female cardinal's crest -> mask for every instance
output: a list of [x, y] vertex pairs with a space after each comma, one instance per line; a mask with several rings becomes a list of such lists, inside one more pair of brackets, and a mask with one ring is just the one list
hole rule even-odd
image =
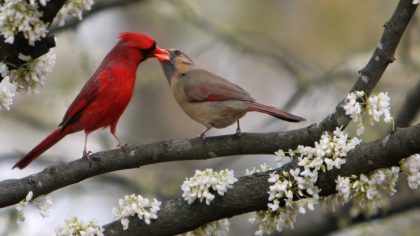
[[149, 49], [153, 47], [156, 44], [153, 38], [148, 35], [144, 34], [137, 33], [131, 32], [125, 32], [120, 34], [120, 40], [129, 44], [130, 46], [141, 49]]

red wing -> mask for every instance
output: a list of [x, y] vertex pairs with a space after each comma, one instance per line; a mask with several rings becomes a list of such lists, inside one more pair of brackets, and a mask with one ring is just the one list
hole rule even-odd
[[187, 73], [188, 78], [187, 79], [188, 81], [185, 86], [184, 91], [189, 101], [195, 102], [204, 101], [214, 101], [233, 100], [254, 101], [250, 94], [240, 87], [218, 76], [204, 70], [195, 70]]
[[60, 125], [64, 127], [70, 123], [74, 122], [81, 113], [96, 96], [99, 89], [101, 78], [105, 77], [109, 77], [109, 70], [103, 70], [103, 71], [95, 73], [84, 86], [70, 106], [67, 110]]

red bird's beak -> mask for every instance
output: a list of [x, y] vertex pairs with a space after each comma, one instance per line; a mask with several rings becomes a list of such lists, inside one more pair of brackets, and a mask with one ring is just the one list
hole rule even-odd
[[170, 59], [170, 54], [168, 50], [159, 48], [160, 47], [156, 47], [154, 54], [155, 57], [161, 62], [165, 61], [169, 61]]

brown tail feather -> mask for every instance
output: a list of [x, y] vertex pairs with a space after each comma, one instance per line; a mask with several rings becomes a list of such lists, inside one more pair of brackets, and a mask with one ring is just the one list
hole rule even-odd
[[307, 120], [303, 118], [289, 113], [278, 109], [273, 107], [267, 106], [254, 102], [248, 102], [248, 107], [249, 105], [248, 111], [255, 111], [267, 114], [286, 121], [291, 122], [296, 122], [305, 121]]
[[17, 168], [21, 169], [25, 168], [28, 164], [38, 157], [53, 145], [55, 144], [64, 137], [68, 133], [63, 132], [61, 128], [59, 128], [55, 130], [40, 143], [27, 154], [18, 161], [12, 168], [13, 169], [17, 167]]

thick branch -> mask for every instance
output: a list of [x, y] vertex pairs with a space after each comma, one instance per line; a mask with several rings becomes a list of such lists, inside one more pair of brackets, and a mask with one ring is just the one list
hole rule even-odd
[[404, 103], [395, 120], [395, 126], [398, 127], [405, 127], [409, 126], [411, 121], [415, 118], [420, 108], [420, 81], [418, 81], [416, 86], [408, 93], [405, 99]]
[[[50, 167], [39, 173], [18, 180], [7, 180], [0, 182], [0, 208], [17, 203], [24, 198], [29, 191], [34, 191], [34, 197], [49, 193], [60, 188], [76, 183], [88, 178], [105, 173], [123, 169], [135, 168], [140, 166], [154, 163], [185, 160], [194, 160], [241, 154], [269, 154], [280, 148], [284, 149], [293, 148], [300, 144], [305, 145], [312, 145], [324, 131], [331, 131], [338, 127], [347, 125], [350, 120], [342, 108], [343, 101], [337, 105], [336, 110], [325, 118], [322, 122], [300, 129], [287, 132], [259, 134], [242, 134], [238, 137], [234, 135], [209, 138], [203, 143], [201, 139], [175, 140], [164, 141], [128, 148], [129, 158], [121, 149], [93, 154], [90, 163], [84, 160], [77, 160], [66, 164], [62, 164]], [[363, 76], [358, 79], [352, 90], [363, 90], [369, 94], [375, 86], [391, 60], [383, 60], [392, 58], [399, 41], [417, 6], [412, 4], [410, 0], [401, 0], [398, 5], [392, 17], [388, 22], [381, 39], [382, 49], [376, 49], [370, 61], [363, 70], [362, 74], [370, 76], [368, 80]], [[375, 56], [380, 56], [381, 60], [375, 60]]]
[[[86, 19], [90, 17], [95, 15], [95, 14], [111, 8], [118, 7], [123, 7], [132, 3], [140, 2], [145, 0], [107, 0], [105, 1], [101, 1], [94, 4], [91, 10], [86, 12], [83, 14], [83, 18]], [[75, 28], [82, 22], [77, 19], [74, 18], [67, 20], [65, 25], [63, 26], [54, 26], [51, 28], [51, 32], [57, 33], [68, 29]]]
[[[190, 205], [185, 201], [180, 198], [168, 201], [163, 204], [158, 214], [158, 219], [151, 224], [147, 225], [135, 216], [130, 218], [130, 226], [127, 231], [123, 231], [120, 222], [117, 221], [105, 226], [105, 235], [109, 236], [114, 235], [137, 235], [140, 231], [142, 235], [172, 235], [188, 231], [215, 220], [232, 217], [232, 216], [254, 211], [267, 210], [268, 196], [267, 191], [270, 184], [268, 181], [270, 171], [264, 173], [256, 174], [239, 178], [233, 189], [229, 190], [223, 197], [218, 197], [208, 206], [204, 203], [195, 203]], [[400, 129], [382, 139], [366, 144], [361, 144], [346, 157], [346, 164], [340, 169], [335, 169], [326, 173], [320, 173], [317, 185], [322, 190], [320, 194], [324, 197], [335, 193], [335, 180], [338, 175], [345, 176], [365, 174], [377, 169], [397, 166], [400, 160], [420, 151], [420, 124], [413, 127]], [[278, 172], [292, 168], [293, 164], [283, 169], [277, 169]]]
[[[47, 168], [42, 172], [20, 179], [12, 180], [8, 180], [0, 182], [0, 208], [17, 203], [24, 198], [29, 191], [33, 191], [35, 196], [43, 195], [55, 190], [81, 181], [94, 176], [113, 171], [131, 168], [135, 168], [149, 164], [174, 161], [189, 160], [200, 160], [217, 157], [244, 154], [272, 154], [278, 149], [279, 145], [286, 149], [295, 147], [298, 144], [313, 144], [312, 138], [305, 135], [299, 134], [299, 130], [294, 132], [257, 134], [243, 133], [239, 136], [233, 135], [206, 138], [205, 142], [198, 138], [183, 140], [169, 140], [143, 145], [136, 147], [128, 147], [126, 153], [121, 150], [117, 150], [95, 153], [90, 158], [90, 162], [81, 159], [68, 163], [55, 165]], [[311, 132], [303, 128], [300, 132], [305, 133]]]
[[[13, 65], [14, 69], [18, 68], [26, 62], [21, 60], [18, 57], [20, 53], [27, 55], [31, 55], [32, 58], [36, 58], [48, 52], [50, 48], [55, 47], [55, 41], [53, 35], [48, 35], [40, 40], [35, 42], [34, 46], [29, 45], [28, 41], [24, 37], [22, 33], [19, 33], [15, 38], [14, 44], [9, 44], [4, 42], [4, 37], [0, 35], [0, 61], [6, 61], [9, 65]], [[67, 0], [55, 0], [53, 1], [48, 1], [47, 6], [41, 7], [40, 11], [44, 14], [41, 18], [46, 24], [50, 24], [53, 20], [58, 12]], [[0, 75], [0, 83], [3, 79]]]
[[[381, 38], [376, 48], [367, 65], [360, 71], [360, 75], [357, 81], [351, 90], [351, 91], [360, 91], [362, 90], [370, 94], [380, 79], [385, 70], [389, 64], [394, 61], [394, 55], [399, 42], [407, 26], [415, 12], [417, 5], [413, 5], [410, 0], [401, 0], [397, 6], [393, 14], [384, 27], [385, 28]], [[348, 124], [349, 120], [342, 107], [344, 100], [337, 105], [335, 112], [323, 120], [320, 124], [321, 130], [332, 130], [336, 127], [345, 126]]]

